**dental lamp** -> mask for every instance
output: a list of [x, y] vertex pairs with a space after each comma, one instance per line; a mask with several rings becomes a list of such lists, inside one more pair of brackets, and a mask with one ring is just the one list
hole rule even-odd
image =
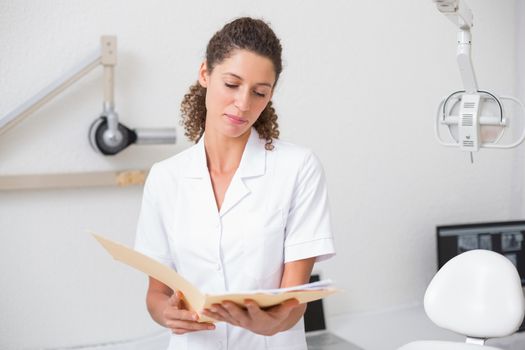
[[0, 135], [18, 123], [89, 72], [99, 65], [104, 66], [104, 100], [101, 115], [92, 124], [89, 131], [89, 141], [94, 150], [105, 155], [115, 155], [132, 144], [173, 144], [176, 140], [176, 133], [174, 128], [140, 129], [132, 130], [119, 122], [114, 102], [114, 69], [117, 61], [116, 36], [101, 36], [101, 48], [89, 56], [83, 62], [21, 105], [0, 119]]
[[[505, 115], [504, 101], [509, 101], [518, 106], [521, 111], [521, 115], [525, 120], [525, 107], [517, 98], [510, 96], [497, 96], [491, 92], [479, 90], [471, 58], [471, 34], [470, 30], [473, 26], [473, 13], [463, 0], [433, 0], [438, 10], [460, 29], [457, 36], [457, 60], [464, 90], [454, 92], [440, 102], [437, 112], [435, 127], [435, 135], [439, 143], [445, 146], [456, 147], [469, 152], [472, 160], [472, 152], [477, 152], [481, 148], [507, 149], [515, 147], [522, 143], [525, 139], [525, 126], [519, 138], [510, 144], [499, 144], [509, 123]], [[443, 141], [440, 131], [440, 124], [447, 127], [450, 139], [454, 142]]]

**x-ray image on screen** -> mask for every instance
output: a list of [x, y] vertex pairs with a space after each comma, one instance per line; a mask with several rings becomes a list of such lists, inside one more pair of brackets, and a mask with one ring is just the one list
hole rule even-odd
[[523, 234], [520, 232], [509, 232], [507, 233], [502, 233], [501, 236], [501, 240], [502, 250], [503, 252], [514, 251], [520, 251], [522, 248]]
[[470, 250], [477, 249], [479, 248], [478, 239], [478, 235], [462, 235], [457, 237], [458, 253], [462, 253]]
[[492, 236], [489, 234], [485, 234], [483, 235], [479, 235], [479, 248], [481, 249], [490, 250], [494, 249], [492, 247]]

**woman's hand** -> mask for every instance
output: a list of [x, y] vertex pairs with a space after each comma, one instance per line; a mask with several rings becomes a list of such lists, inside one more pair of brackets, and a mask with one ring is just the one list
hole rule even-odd
[[171, 329], [174, 334], [183, 334], [191, 332], [206, 330], [212, 330], [216, 327], [211, 323], [201, 323], [197, 322], [199, 318], [197, 313], [187, 310], [183, 300], [183, 294], [179, 291], [177, 291], [169, 298], [167, 306], [162, 313], [163, 323], [166, 327]]
[[273, 335], [283, 330], [281, 326], [288, 318], [290, 314], [299, 304], [296, 299], [289, 299], [280, 304], [263, 310], [258, 305], [254, 300], [245, 300], [244, 308], [230, 301], [225, 301], [220, 304], [213, 304], [211, 308], [203, 310], [203, 314], [219, 321], [224, 321], [236, 326], [242, 327], [251, 331], [257, 334], [268, 336]]

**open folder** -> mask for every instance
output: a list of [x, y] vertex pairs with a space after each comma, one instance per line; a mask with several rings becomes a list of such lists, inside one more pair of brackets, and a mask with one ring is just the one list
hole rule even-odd
[[260, 307], [267, 307], [279, 304], [284, 301], [290, 299], [297, 299], [301, 304], [319, 299], [339, 291], [332, 287], [330, 281], [323, 281], [297, 286], [287, 288], [216, 294], [207, 294], [200, 291], [193, 285], [185, 279], [173, 269], [149, 257], [123, 245], [93, 233], [96, 240], [116, 259], [134, 268], [139, 270], [169, 286], [174, 291], [181, 291], [184, 296], [184, 300], [189, 309], [198, 313], [200, 322], [213, 322], [215, 321], [199, 313], [206, 308], [210, 308], [212, 304], [219, 303], [226, 300], [232, 301], [242, 306], [245, 299], [250, 299], [256, 301]]

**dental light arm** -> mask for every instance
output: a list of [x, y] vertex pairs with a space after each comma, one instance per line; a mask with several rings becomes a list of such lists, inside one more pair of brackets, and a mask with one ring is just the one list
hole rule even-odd
[[101, 48], [89, 56], [80, 64], [68, 72], [21, 105], [0, 119], [0, 135], [13, 127], [29, 115], [34, 112], [75, 82], [100, 65], [104, 67], [104, 96], [103, 109], [100, 117], [90, 127], [89, 136], [90, 142], [95, 150], [105, 155], [114, 155], [133, 143], [140, 144], [158, 144], [175, 143], [176, 137], [175, 129], [171, 128], [149, 129], [130, 129], [119, 122], [114, 102], [114, 69], [117, 61], [116, 38], [112, 36], [102, 36], [101, 41]]
[[454, 24], [460, 28], [469, 30], [473, 25], [473, 17], [472, 12], [464, 2], [460, 0], [433, 0], [436, 4], [438, 10], [448, 18]]
[[464, 2], [459, 0], [434, 0], [438, 10], [448, 18], [459, 30], [457, 37], [458, 41], [457, 54], [457, 60], [459, 67], [461, 76], [466, 93], [472, 93], [477, 92], [478, 88], [471, 58], [471, 35], [470, 30], [473, 26], [473, 17], [472, 12]]
[[[488, 148], [512, 148], [517, 146], [525, 140], [525, 127], [519, 139], [509, 144], [498, 144], [502, 138], [508, 123], [504, 115], [503, 101], [509, 101], [517, 105], [521, 111], [521, 116], [525, 119], [525, 108], [519, 100], [510, 96], [497, 97], [489, 92], [479, 90], [471, 58], [471, 48], [472, 42], [470, 30], [473, 26], [473, 17], [472, 12], [465, 2], [461, 0], [433, 0], [438, 10], [448, 18], [459, 30], [457, 37], [457, 61], [464, 88], [464, 91], [456, 91], [441, 101], [438, 108], [435, 127], [435, 135], [439, 143], [445, 146], [453, 146], [469, 152], [478, 151], [481, 147]], [[440, 132], [440, 124], [447, 127], [451, 139], [455, 142], [447, 142], [442, 139]], [[487, 140], [487, 136], [490, 132], [494, 134], [496, 129], [498, 132]], [[481, 115], [492, 107], [494, 107], [488, 112], [496, 114]], [[457, 129], [456, 135], [453, 135], [452, 129]], [[451, 114], [457, 109], [458, 116]]]

